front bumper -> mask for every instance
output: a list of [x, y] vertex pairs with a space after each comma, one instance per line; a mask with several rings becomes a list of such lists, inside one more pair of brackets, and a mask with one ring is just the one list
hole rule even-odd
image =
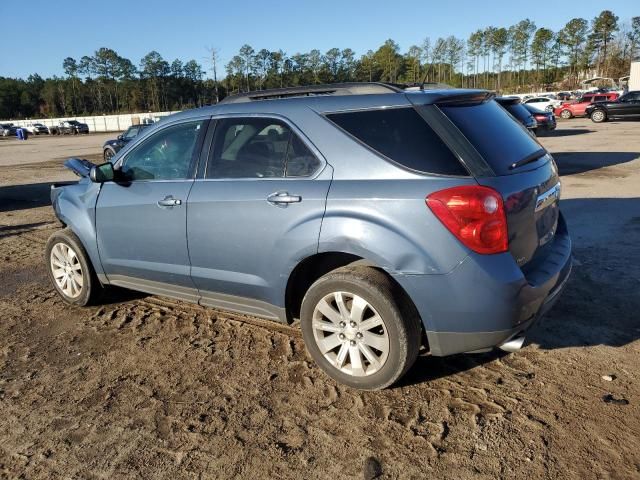
[[411, 297], [422, 319], [432, 355], [443, 356], [493, 348], [521, 335], [554, 305], [567, 283], [572, 267], [571, 242], [564, 220], [560, 217], [557, 232], [545, 255], [524, 272], [517, 265], [510, 253], [495, 255], [481, 255], [471, 254], [452, 271], [444, 275], [394, 275], [394, 277]]

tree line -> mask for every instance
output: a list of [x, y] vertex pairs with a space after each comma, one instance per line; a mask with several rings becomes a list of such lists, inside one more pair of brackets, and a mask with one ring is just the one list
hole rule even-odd
[[640, 54], [640, 16], [623, 23], [612, 11], [605, 10], [591, 20], [573, 17], [556, 33], [527, 19], [508, 27], [489, 26], [473, 32], [465, 39], [452, 36], [433, 39], [426, 37], [420, 44], [412, 45], [404, 52], [394, 40], [389, 39], [382, 45], [359, 56], [350, 48], [333, 48], [323, 53], [316, 49], [303, 53], [288, 54], [282, 50], [255, 49], [244, 44], [224, 67], [225, 78], [218, 80], [219, 54], [215, 49], [208, 50], [212, 78], [206, 78], [204, 68], [196, 61], [166, 60], [155, 50], [141, 58], [138, 65], [109, 48], [100, 48], [92, 55], [76, 59], [69, 57], [63, 60], [64, 77], [42, 78], [36, 73], [25, 79], [0, 78], [0, 118], [48, 117], [140, 111], [177, 110], [215, 103], [229, 94], [266, 88], [353, 81], [376, 81], [411, 84], [423, 81], [445, 83], [455, 87], [487, 88], [501, 92], [516, 92], [549, 89], [575, 89], [584, 78], [595, 76], [616, 78], [628, 75], [630, 62]]

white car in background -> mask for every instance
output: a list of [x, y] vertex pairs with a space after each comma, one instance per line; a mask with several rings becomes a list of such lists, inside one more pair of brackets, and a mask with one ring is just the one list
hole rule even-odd
[[26, 125], [25, 129], [31, 134], [35, 135], [44, 134], [48, 134], [50, 133], [48, 127], [47, 127], [41, 123], [30, 123]]
[[525, 100], [523, 103], [529, 105], [533, 108], [542, 112], [551, 112], [558, 106], [560, 106], [561, 102], [557, 100], [547, 97], [533, 97]]

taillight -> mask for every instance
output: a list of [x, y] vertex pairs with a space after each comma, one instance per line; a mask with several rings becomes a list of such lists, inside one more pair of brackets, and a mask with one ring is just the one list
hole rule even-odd
[[501, 195], [491, 188], [480, 186], [459, 186], [435, 192], [427, 196], [426, 204], [451, 233], [466, 246], [477, 253], [486, 254], [502, 253], [508, 250], [508, 238], [507, 225], [503, 201]]

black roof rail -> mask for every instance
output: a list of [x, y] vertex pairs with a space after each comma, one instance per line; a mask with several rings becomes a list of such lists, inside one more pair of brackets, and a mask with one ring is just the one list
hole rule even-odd
[[305, 96], [328, 95], [345, 95], [374, 94], [395, 93], [404, 91], [404, 87], [397, 84], [390, 84], [379, 82], [351, 82], [345, 83], [326, 84], [261, 90], [241, 93], [229, 96], [222, 100], [219, 104], [241, 103], [260, 100], [277, 99]]

